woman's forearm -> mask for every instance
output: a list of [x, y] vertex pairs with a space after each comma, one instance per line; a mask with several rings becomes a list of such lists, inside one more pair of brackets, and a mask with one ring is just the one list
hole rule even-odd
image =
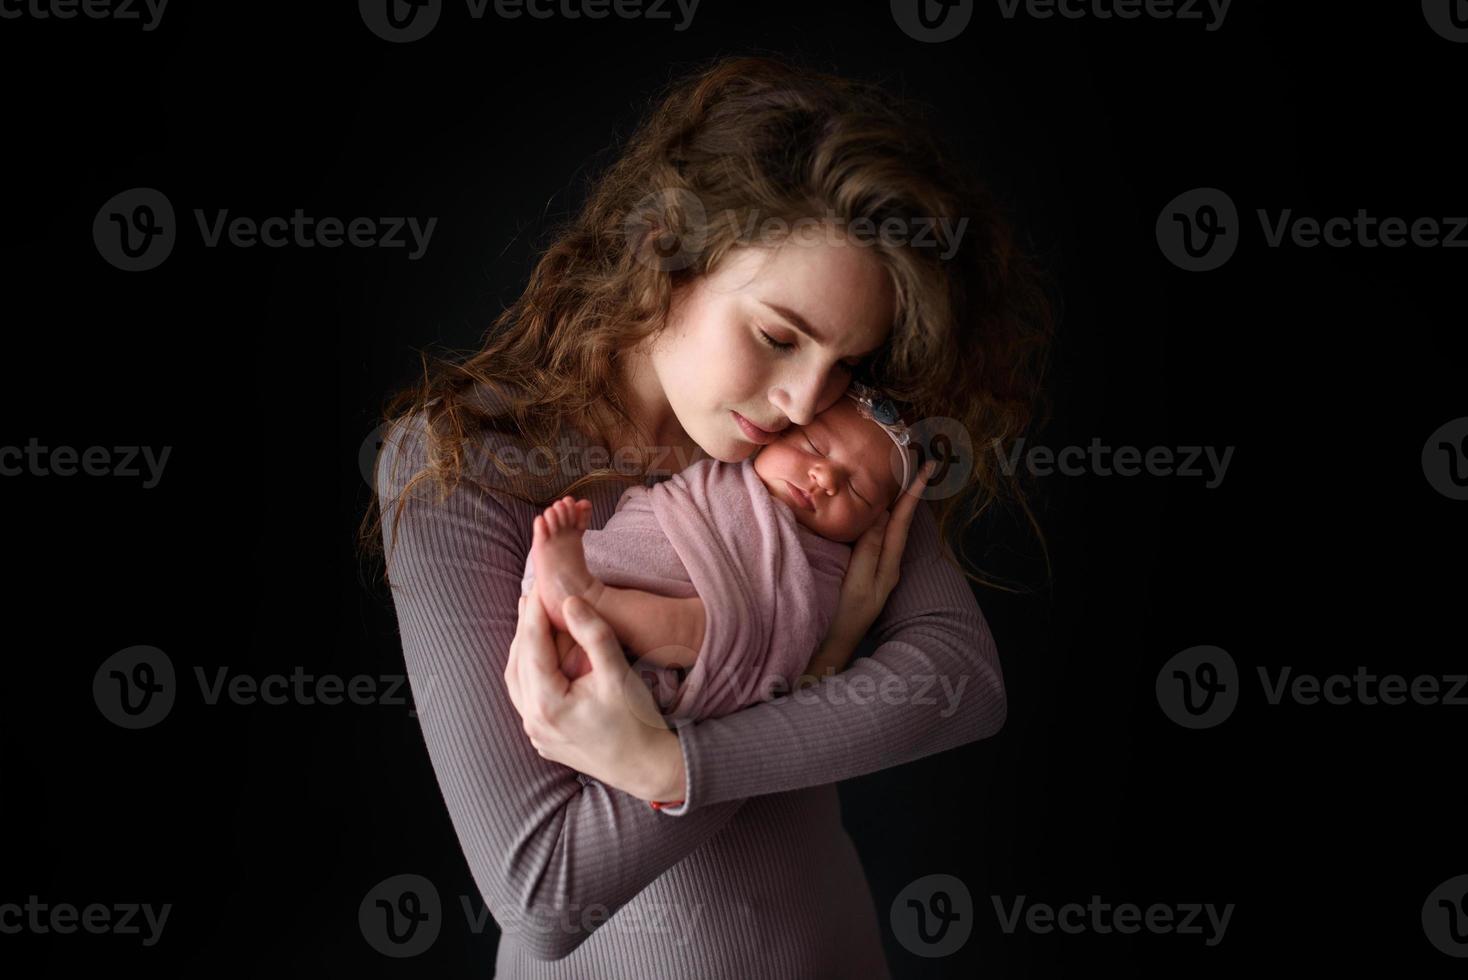
[[1007, 712], [1005, 689], [994, 640], [966, 577], [941, 556], [935, 518], [920, 507], [912, 525], [899, 583], [869, 633], [876, 647], [843, 670], [784, 697], [757, 703], [721, 717], [702, 720], [679, 731], [692, 807], [686, 814], [713, 803], [831, 783], [884, 769], [993, 735], [1003, 726]]

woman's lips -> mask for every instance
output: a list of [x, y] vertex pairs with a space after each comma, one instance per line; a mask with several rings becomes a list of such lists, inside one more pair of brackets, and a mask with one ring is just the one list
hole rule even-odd
[[815, 508], [811, 499], [806, 493], [787, 480], [785, 482], [792, 498], [802, 507], [807, 510], [814, 512]]
[[758, 427], [737, 412], [731, 411], [732, 415], [748, 440], [760, 445], [766, 445], [774, 441], [778, 433], [771, 432]]

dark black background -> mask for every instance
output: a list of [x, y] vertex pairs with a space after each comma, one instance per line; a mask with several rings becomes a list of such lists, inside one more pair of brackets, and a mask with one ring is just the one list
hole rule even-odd
[[[140, 969], [159, 976], [488, 976], [497, 935], [466, 928], [455, 898], [474, 889], [408, 706], [203, 704], [192, 671], [400, 676], [403, 663], [388, 595], [352, 548], [367, 493], [357, 455], [383, 397], [414, 375], [418, 349], [473, 348], [493, 315], [519, 292], [548, 223], [564, 218], [663, 80], [715, 53], [795, 53], [829, 69], [878, 79], [937, 108], [951, 139], [1012, 207], [1065, 294], [1047, 445], [1236, 446], [1222, 486], [1184, 477], [1046, 477], [1038, 504], [1055, 568], [1047, 583], [1036, 542], [1012, 521], [995, 521], [967, 544], [988, 571], [1026, 576], [1034, 594], [978, 593], [1004, 662], [1010, 720], [997, 737], [843, 784], [846, 821], [865, 862], [881, 918], [907, 882], [934, 872], [958, 875], [974, 895], [975, 933], [955, 956], [924, 961], [886, 937], [897, 976], [1230, 975], [1255, 967], [1392, 969], [1393, 975], [1446, 976], [1463, 968], [1426, 941], [1419, 911], [1434, 886], [1468, 869], [1462, 821], [1463, 707], [1266, 704], [1255, 666], [1317, 672], [1461, 673], [1462, 506], [1432, 490], [1419, 461], [1428, 434], [1463, 411], [1462, 250], [1265, 247], [1253, 209], [1411, 217], [1468, 214], [1459, 148], [1467, 48], [1436, 36], [1417, 5], [1234, 4], [1220, 31], [1180, 20], [1005, 20], [987, 3], [958, 40], [922, 45], [897, 30], [886, 4], [702, 2], [690, 30], [644, 20], [472, 21], [454, 4], [428, 39], [392, 46], [366, 31], [354, 5], [170, 5], [157, 31], [118, 21], [0, 20], [6, 167], [4, 445], [173, 447], [158, 487], [116, 477], [5, 476], [9, 618], [0, 769], [0, 901], [173, 903], [158, 945], [121, 935], [0, 935], [0, 957], [38, 975], [66, 968]], [[438, 216], [427, 256], [410, 263], [401, 249], [204, 248], [191, 221], [194, 207], [248, 216]], [[1087, 902], [1094, 893], [1108, 901], [1236, 903], [1226, 938], [1003, 933], [989, 898]], [[392, 961], [368, 947], [357, 925], [357, 903], [382, 878], [426, 874], [451, 904], [443, 935], [423, 957]], [[1170, 655], [1204, 642], [1228, 649], [1245, 676], [1240, 708], [1216, 729], [1187, 731], [1159, 711], [1153, 680]], [[1225, 189], [1245, 216], [1243, 243], [1221, 270], [1189, 274], [1164, 260], [1153, 231], [1164, 204], [1199, 185]], [[185, 681], [177, 706], [159, 726], [126, 732], [99, 714], [90, 684], [104, 658], [139, 643], [164, 649]], [[90, 230], [103, 201], [138, 185], [165, 192], [181, 216], [180, 244], [158, 269], [127, 274], [102, 261]]]

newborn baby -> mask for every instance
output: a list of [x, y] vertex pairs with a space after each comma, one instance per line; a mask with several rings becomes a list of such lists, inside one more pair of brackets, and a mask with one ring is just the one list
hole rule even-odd
[[764, 685], [782, 682], [794, 686], [829, 627], [853, 543], [892, 505], [915, 471], [902, 421], [890, 403], [855, 383], [846, 395], [804, 427], [791, 427], [742, 463], [701, 460], [657, 486], [628, 488], [603, 530], [587, 531], [590, 502], [565, 497], [534, 520], [533, 541], [522, 589], [528, 593], [531, 580], [551, 622], [563, 632], [562, 600], [580, 594], [612, 628], [630, 656], [679, 676], [665, 710], [693, 718], [716, 717], [762, 699]]

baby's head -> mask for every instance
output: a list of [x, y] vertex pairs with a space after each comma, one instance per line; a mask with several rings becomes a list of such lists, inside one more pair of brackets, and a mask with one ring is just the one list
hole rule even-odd
[[857, 401], [845, 395], [805, 426], [788, 428], [776, 440], [762, 447], [754, 458], [753, 468], [771, 494], [791, 507], [799, 523], [825, 538], [846, 543], [854, 542], [898, 497], [903, 466], [901, 454], [910, 451], [897, 445], [879, 423], [861, 414]]

